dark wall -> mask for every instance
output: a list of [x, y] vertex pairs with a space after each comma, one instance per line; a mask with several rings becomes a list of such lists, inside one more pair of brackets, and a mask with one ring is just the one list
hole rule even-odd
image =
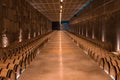
[[59, 22], [52, 22], [52, 30], [60, 30], [60, 26]]

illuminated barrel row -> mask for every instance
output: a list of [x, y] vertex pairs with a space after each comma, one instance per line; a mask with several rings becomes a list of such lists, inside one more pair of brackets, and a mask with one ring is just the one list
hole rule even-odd
[[[19, 77], [19, 76], [31, 62], [35, 57], [34, 55], [36, 54], [32, 55], [34, 54], [25, 54], [27, 55], [23, 55], [22, 58], [16, 59], [12, 58], [14, 59], [7, 59], [4, 63], [0, 63], [0, 68], [12, 70], [15, 72], [16, 78]], [[2, 75], [1, 74], [1, 76], [2, 76]]]
[[120, 74], [120, 63], [119, 56], [116, 55], [107, 51], [108, 50], [104, 50], [104, 49], [97, 46], [91, 43], [90, 42], [80, 38], [70, 33], [66, 32], [67, 35], [72, 39], [73, 39], [76, 44], [80, 46], [79, 47], [83, 49], [87, 55], [88, 55], [94, 60], [95, 60], [98, 65], [108, 74], [109, 74], [112, 79], [116, 80], [120, 80], [120, 76], [119, 78]]
[[[16, 52], [13, 52], [11, 51], [12, 49], [8, 51], [11, 51], [11, 52], [8, 52], [9, 54], [6, 54], [6, 56], [8, 58], [8, 57], [12, 57], [13, 55], [17, 55], [17, 53], [20, 54], [20, 53], [28, 53], [31, 52], [32, 50], [35, 49], [35, 47], [40, 46], [38, 44], [40, 44], [41, 45], [42, 43], [38, 41], [38, 42], [36, 41], [36, 42], [34, 42], [34, 44], [31, 44], [24, 47], [24, 46], [23, 49]], [[44, 42], [43, 43], [44, 43]], [[12, 53], [11, 52], [12, 52]], [[5, 59], [5, 58], [4, 59]]]
[[30, 39], [22, 42], [18, 44], [18, 43], [15, 44], [11, 46], [5, 50], [6, 55], [8, 55], [8, 56], [14, 53], [19, 53], [17, 52], [23, 51], [30, 48], [27, 47], [30, 47], [31, 44], [33, 47], [33, 43], [34, 43], [42, 37], [39, 37], [41, 36], [37, 37], [34, 39]]
[[22, 73], [30, 64], [35, 58], [37, 54], [37, 51], [40, 47], [41, 46], [46, 43], [52, 34], [52, 33], [42, 38], [35, 40], [37, 41], [32, 41], [34, 42], [23, 47], [24, 49], [21, 50], [16, 52], [17, 53], [12, 53], [11, 55], [7, 55], [6, 58], [2, 58], [0, 61], [0, 67], [1, 71], [0, 69], [1, 73], [0, 76], [0, 80], [16, 80]]

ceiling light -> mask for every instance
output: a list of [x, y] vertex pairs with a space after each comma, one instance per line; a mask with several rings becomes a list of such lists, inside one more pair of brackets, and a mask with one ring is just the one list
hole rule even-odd
[[63, 2], [63, 0], [59, 0], [62, 2]]
[[62, 6], [61, 4], [60, 8], [64, 7]]
[[60, 10], [60, 13], [62, 13], [62, 10]]

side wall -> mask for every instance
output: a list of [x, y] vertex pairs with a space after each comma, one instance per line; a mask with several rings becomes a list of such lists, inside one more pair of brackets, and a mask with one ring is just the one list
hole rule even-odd
[[19, 44], [19, 43], [38, 36], [41, 36], [48, 33], [48, 32], [52, 31], [52, 22], [44, 16], [30, 5], [27, 1], [28, 0], [0, 0], [0, 38], [1, 36], [0, 41], [0, 53], [2, 49], [3, 51], [3, 47], [9, 48], [8, 47], [15, 43]]
[[120, 5], [120, 0], [91, 0], [90, 5], [89, 5], [82, 10], [78, 15], [70, 20], [70, 29], [71, 29], [70, 31], [75, 34], [79, 36], [81, 36], [91, 41], [99, 46], [104, 45], [105, 47], [105, 45], [109, 46], [108, 50], [111, 51], [116, 51], [120, 49], [120, 7], [119, 3]]

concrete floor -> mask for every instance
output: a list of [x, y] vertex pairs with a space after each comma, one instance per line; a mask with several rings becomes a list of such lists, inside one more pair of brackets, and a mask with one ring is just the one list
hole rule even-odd
[[112, 80], [102, 69], [101, 70], [97, 64], [91, 59], [78, 47], [77, 46], [64, 32], [60, 31], [59, 30], [45, 46], [40, 52], [38, 56], [37, 56], [35, 60], [23, 73], [19, 78], [18, 80]]

